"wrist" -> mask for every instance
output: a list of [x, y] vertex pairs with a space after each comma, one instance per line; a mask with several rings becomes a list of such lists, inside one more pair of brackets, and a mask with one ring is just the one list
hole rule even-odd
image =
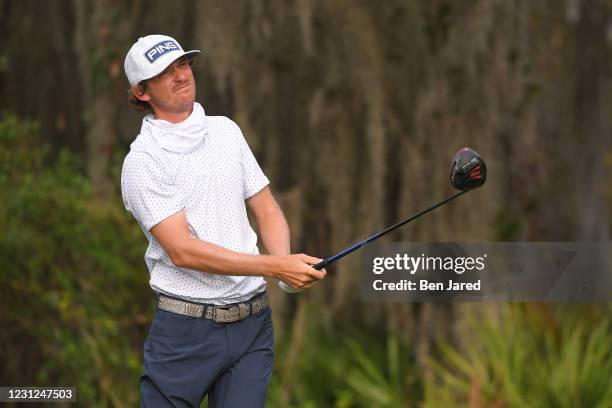
[[264, 255], [260, 256], [262, 263], [262, 267], [261, 274], [265, 277], [274, 278], [278, 279], [279, 272], [280, 260], [281, 256], [273, 255]]

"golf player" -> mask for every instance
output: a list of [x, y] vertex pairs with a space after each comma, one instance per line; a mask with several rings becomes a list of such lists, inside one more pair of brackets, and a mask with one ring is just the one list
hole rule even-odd
[[[124, 160], [121, 177], [121, 188], [124, 205], [137, 221], [149, 242], [144, 259], [150, 273], [150, 286], [158, 296], [157, 307], [144, 348], [144, 373], [140, 379], [141, 407], [198, 407], [207, 394], [210, 407], [263, 407], [273, 366], [274, 350], [273, 330], [264, 277], [278, 278], [294, 288], [308, 288], [327, 274], [311, 267], [322, 259], [300, 254], [290, 255], [288, 225], [268, 186], [269, 181], [260, 168], [236, 123], [223, 116], [207, 116], [202, 106], [195, 101], [196, 87], [191, 67], [199, 50], [185, 52], [176, 39], [163, 35], [149, 35], [138, 40], [127, 53], [124, 66], [130, 86], [128, 93], [131, 106], [151, 112], [143, 119], [140, 132]], [[257, 236], [249, 224], [247, 208], [257, 224], [261, 241], [270, 255], [259, 255]]]

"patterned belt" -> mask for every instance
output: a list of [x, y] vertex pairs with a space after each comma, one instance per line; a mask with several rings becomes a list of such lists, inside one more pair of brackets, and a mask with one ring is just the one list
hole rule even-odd
[[253, 299], [243, 303], [228, 305], [210, 305], [195, 303], [168, 297], [160, 294], [158, 302], [158, 309], [182, 315], [198, 318], [203, 318], [211, 320], [217, 323], [230, 323], [242, 320], [261, 311], [268, 306], [268, 301], [267, 292], [262, 294]]

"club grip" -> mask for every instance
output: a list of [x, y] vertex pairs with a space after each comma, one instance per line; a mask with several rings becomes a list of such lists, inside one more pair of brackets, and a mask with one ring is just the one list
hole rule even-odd
[[327, 259], [324, 260], [312, 266], [314, 269], [319, 270], [320, 270], [327, 267], [331, 262]]
[[[279, 280], [278, 284], [281, 290], [282, 290], [287, 293], [298, 293], [302, 291], [304, 289], [297, 289], [293, 288], [284, 282]], [[313, 265], [313, 269], [320, 270], [328, 266], [331, 262], [330, 263], [328, 259], [325, 259], [317, 264]]]

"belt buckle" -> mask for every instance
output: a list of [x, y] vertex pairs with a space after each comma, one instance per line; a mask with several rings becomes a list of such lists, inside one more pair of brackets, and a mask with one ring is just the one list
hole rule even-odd
[[[250, 308], [248, 304], [241, 303], [241, 304], [230, 306], [221, 307], [223, 306], [215, 306], [213, 309], [212, 320], [216, 323], [232, 323], [237, 321], [242, 320], [248, 317]], [[218, 313], [222, 311], [225, 313]]]
[[245, 303], [240, 303], [239, 305], [238, 303], [239, 313], [239, 320], [242, 320], [248, 317], [249, 313], [250, 305]]
[[[236, 316], [237, 311], [239, 314], [239, 309], [235, 306], [215, 306], [213, 310], [213, 321], [216, 323], [232, 323], [239, 320], [239, 316]], [[222, 311], [224, 313], [218, 313]]]

